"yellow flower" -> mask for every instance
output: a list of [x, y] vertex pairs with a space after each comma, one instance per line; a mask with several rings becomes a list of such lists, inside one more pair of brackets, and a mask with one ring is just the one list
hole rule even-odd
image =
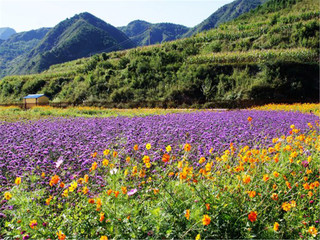
[[104, 235], [105, 236], [101, 236], [100, 240], [108, 240], [108, 237]]
[[166, 150], [168, 153], [171, 152], [172, 149], [170, 145], [169, 144], [166, 148]]
[[116, 156], [117, 158], [118, 153], [119, 152], [114, 151], [113, 154], [114, 159]]
[[199, 234], [198, 233], [195, 239], [196, 240], [200, 240], [201, 239], [201, 235]]
[[11, 199], [12, 198], [12, 194], [9, 192], [5, 192], [4, 194], [4, 198], [7, 200]]
[[254, 198], [256, 196], [256, 192], [254, 191], [249, 191], [248, 194], [250, 198]]
[[136, 152], [139, 148], [139, 147], [136, 143], [136, 146], [135, 144], [133, 148]]
[[85, 188], [84, 186], [82, 190], [83, 194], [87, 195], [86, 194], [88, 193], [89, 189], [85, 186]]
[[314, 226], [310, 226], [308, 230], [309, 234], [310, 234], [315, 237], [317, 234], [317, 230]]
[[191, 210], [187, 209], [185, 215], [186, 219], [189, 220], [190, 216], [190, 211]]
[[88, 183], [89, 177], [90, 176], [86, 175], [84, 176], [84, 180], [87, 184]]
[[149, 143], [146, 144], [146, 149], [149, 150], [151, 149], [151, 144]]
[[273, 176], [277, 178], [277, 176], [278, 178], [280, 174], [279, 173], [275, 171], [274, 173], [273, 171]]
[[282, 205], [282, 209], [287, 212], [288, 211], [291, 209], [291, 204], [287, 202], [284, 202]]
[[210, 219], [209, 215], [204, 215], [202, 221], [202, 222], [204, 226], [209, 225], [211, 221], [211, 217]]
[[104, 159], [102, 163], [103, 163], [104, 166], [108, 166], [109, 162], [109, 160], [105, 159]]
[[92, 165], [91, 170], [95, 170], [96, 169], [98, 165], [97, 162], [94, 162]]
[[15, 180], [15, 184], [18, 185], [21, 183], [21, 177], [17, 177]]
[[251, 179], [249, 175], [245, 175], [242, 180], [244, 180], [242, 181], [246, 184], [250, 183]]
[[264, 174], [263, 177], [263, 181], [265, 181], [265, 182], [269, 180], [269, 175], [268, 174]]
[[105, 149], [103, 153], [103, 154], [107, 156], [109, 154], [110, 150], [109, 149]]
[[68, 191], [69, 193], [68, 189], [65, 189], [62, 194], [63, 197], [68, 197]]
[[66, 235], [60, 231], [58, 233], [57, 231], [58, 239], [61, 240], [65, 240], [66, 239]]
[[273, 230], [274, 228], [274, 231], [278, 231], [279, 229], [279, 224], [280, 223], [276, 222], [274, 224]]
[[206, 159], [204, 158], [206, 157], [201, 157], [199, 161], [199, 165], [200, 164], [204, 163]]
[[29, 226], [33, 229], [35, 229], [38, 224], [36, 220], [32, 220], [29, 224]]
[[191, 145], [187, 143], [184, 145], [184, 150], [188, 152], [191, 150]]

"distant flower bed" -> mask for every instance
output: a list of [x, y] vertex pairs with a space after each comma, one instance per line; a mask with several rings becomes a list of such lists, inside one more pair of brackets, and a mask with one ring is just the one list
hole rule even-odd
[[158, 238], [278, 238], [317, 237], [319, 218], [316, 213], [320, 205], [318, 197], [319, 193], [319, 119], [316, 115], [287, 112], [272, 112], [242, 110], [226, 112], [200, 112], [185, 114], [170, 114], [161, 116], [102, 118], [60, 118], [26, 122], [4, 123], [0, 124], [0, 158], [1, 170], [0, 189], [3, 200], [1, 206], [0, 236], [44, 238]]

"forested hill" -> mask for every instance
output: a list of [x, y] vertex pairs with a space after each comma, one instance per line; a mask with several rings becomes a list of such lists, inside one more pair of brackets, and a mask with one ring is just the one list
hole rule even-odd
[[74, 61], [52, 66], [46, 71], [40, 74], [32, 75], [4, 77], [0, 83], [0, 102], [20, 101], [23, 96], [32, 93], [44, 93], [49, 96], [52, 101], [67, 101], [80, 103], [84, 101], [110, 101], [125, 102], [149, 100], [174, 101], [181, 103], [209, 102], [214, 100], [237, 99], [294, 99], [301, 101], [308, 99], [318, 99], [319, 89], [319, 0], [270, 0], [259, 8], [232, 21], [221, 25], [216, 29], [204, 32], [192, 37], [156, 45], [109, 53], [98, 54], [90, 58], [80, 59]]
[[189, 28], [185, 26], [171, 23], [160, 23], [154, 24], [144, 21], [140, 20], [136, 20], [131, 22], [126, 26], [117, 28], [122, 31], [132, 40], [138, 45], [136, 46], [142, 46], [149, 45], [175, 40], [180, 38], [189, 31]]
[[43, 38], [33, 49], [22, 56], [7, 64], [7, 69], [6, 74], [36, 73], [47, 69], [51, 65], [68, 61], [87, 56], [101, 52], [106, 52], [131, 48], [136, 46], [123, 32], [99, 19], [89, 13], [82, 13], [61, 22], [49, 31]]
[[4, 40], [8, 39], [11, 35], [15, 34], [17, 32], [13, 29], [8, 27], [3, 27], [5, 28], [0, 28], [0, 40]]
[[236, 18], [242, 14], [246, 13], [256, 8], [267, 1], [269, 0], [236, 0], [232, 2], [228, 4], [227, 4], [220, 8], [210, 16], [202, 22], [196, 26], [190, 29], [184, 36], [185, 37], [186, 37], [208, 30], [212, 29], [223, 23], [230, 21]]

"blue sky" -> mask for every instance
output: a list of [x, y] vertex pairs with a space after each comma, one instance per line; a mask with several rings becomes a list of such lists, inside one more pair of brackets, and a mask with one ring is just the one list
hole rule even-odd
[[52, 27], [61, 21], [71, 17], [78, 13], [85, 12], [89, 12], [109, 23], [115, 26], [123, 26], [136, 19], [145, 20], [152, 23], [165, 22], [170, 22], [192, 27], [199, 23], [209, 16], [220, 7], [231, 2], [233, 0], [142, 0], [53, 0], [0, 0], [0, 27], [9, 27], [13, 28], [18, 32], [45, 27]]

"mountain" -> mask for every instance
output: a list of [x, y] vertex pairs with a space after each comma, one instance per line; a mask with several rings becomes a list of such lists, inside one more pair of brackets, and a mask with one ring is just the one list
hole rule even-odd
[[42, 29], [33, 30], [14, 34], [6, 40], [2, 40], [0, 43], [0, 77], [4, 76], [7, 72], [7, 69], [12, 65], [16, 64], [16, 60], [29, 52], [40, 42], [50, 29], [51, 28], [40, 28]]
[[11, 28], [6, 27], [4, 28], [0, 28], [0, 38], [1, 40], [5, 40], [7, 39], [12, 35], [16, 33], [16, 31], [15, 30]]
[[210, 16], [202, 22], [196, 26], [190, 29], [184, 36], [184, 37], [188, 37], [196, 33], [202, 32], [211, 29], [215, 28], [219, 25], [223, 23], [227, 22], [236, 18], [242, 14], [246, 13], [256, 8], [267, 1], [269, 0], [236, 0], [232, 2], [228, 4], [227, 4], [220, 8]]
[[29, 52], [23, 56], [23, 58], [16, 59], [15, 64], [12, 64], [7, 73], [11, 74], [32, 73], [36, 73], [44, 70], [50, 67], [51, 65], [64, 62], [102, 52], [107, 52], [135, 47], [135, 44], [122, 32], [113, 26], [90, 14], [85, 12], [74, 16], [61, 22], [49, 31], [41, 41]]
[[154, 24], [144, 21], [140, 20], [136, 20], [131, 22], [126, 26], [117, 28], [122, 31], [132, 40], [139, 46], [142, 46], [170, 41], [175, 40], [182, 37], [189, 29], [189, 28], [182, 25], [175, 24], [169, 23], [160, 23]]

